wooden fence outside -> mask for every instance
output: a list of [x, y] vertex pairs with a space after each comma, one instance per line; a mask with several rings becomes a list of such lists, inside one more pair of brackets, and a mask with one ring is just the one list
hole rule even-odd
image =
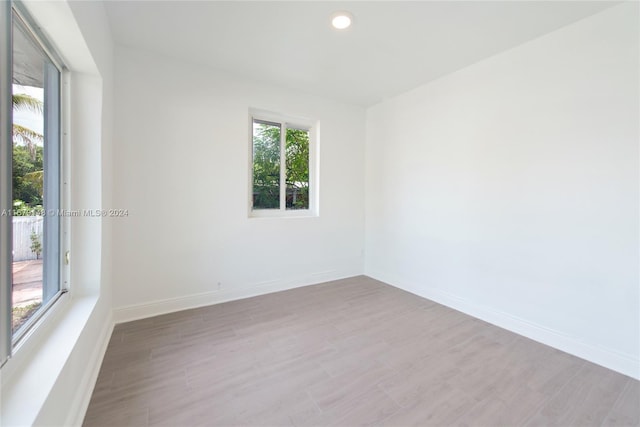
[[37, 233], [42, 245], [43, 242], [43, 217], [39, 216], [13, 216], [13, 261], [36, 260], [36, 255], [31, 249], [32, 242], [31, 237], [32, 232]]

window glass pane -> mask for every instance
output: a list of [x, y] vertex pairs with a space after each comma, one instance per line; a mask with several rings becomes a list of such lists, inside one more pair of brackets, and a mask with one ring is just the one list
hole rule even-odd
[[281, 127], [277, 124], [254, 120], [253, 123], [253, 209], [279, 209], [280, 205], [280, 149]]
[[309, 130], [287, 128], [286, 133], [286, 209], [309, 209]]
[[13, 152], [12, 165], [13, 229], [12, 332], [17, 331], [44, 305], [58, 293], [59, 289], [59, 180], [59, 91], [60, 73], [15, 14], [13, 20]]

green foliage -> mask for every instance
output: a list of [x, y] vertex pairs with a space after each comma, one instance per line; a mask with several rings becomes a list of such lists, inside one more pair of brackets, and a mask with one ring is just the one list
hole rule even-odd
[[254, 123], [253, 134], [253, 207], [259, 209], [279, 209], [280, 162], [280, 126], [261, 123]]
[[44, 136], [40, 134], [25, 127], [20, 125], [14, 124], [13, 127], [13, 140], [14, 144], [20, 144], [28, 148], [32, 156], [35, 157], [35, 151], [38, 144], [42, 144], [44, 140]]
[[32, 206], [28, 204], [21, 200], [13, 200], [13, 208], [12, 212], [13, 216], [34, 216], [43, 214], [43, 205], [34, 205]]
[[38, 99], [31, 96], [27, 94], [12, 94], [12, 103], [13, 109], [20, 110], [26, 110], [41, 114], [43, 114], [43, 102]]
[[[259, 209], [278, 209], [280, 202], [280, 140], [281, 130], [278, 125], [259, 123], [254, 123], [253, 136], [253, 207]], [[287, 128], [285, 142], [286, 188], [287, 186], [286, 203], [287, 209], [305, 209], [309, 207], [309, 131]]]
[[[14, 144], [20, 144], [28, 147], [32, 155], [32, 158], [35, 158], [36, 145], [44, 143], [44, 139], [43, 135], [28, 128], [14, 123], [12, 132]], [[13, 94], [12, 99], [13, 109], [31, 111], [41, 115], [43, 114], [43, 102], [38, 99], [26, 94]]]
[[[24, 214], [29, 215], [33, 208], [40, 207], [43, 203], [43, 190], [44, 184], [43, 175], [43, 148], [44, 136], [32, 130], [17, 124], [13, 124], [13, 156], [12, 160], [13, 174], [13, 200], [18, 203], [18, 208], [14, 205], [14, 215]], [[43, 103], [38, 99], [26, 94], [12, 94], [12, 101], [14, 110], [25, 110], [43, 114]]]
[[288, 128], [286, 138], [286, 182], [287, 188], [286, 203], [288, 209], [309, 209], [309, 203], [309, 132], [305, 130], [294, 129]]
[[30, 250], [36, 254], [36, 259], [39, 259], [39, 257], [42, 252], [42, 243], [41, 243], [39, 234], [34, 231], [33, 230], [30, 236], [31, 243]]
[[39, 146], [35, 146], [35, 156], [32, 156], [30, 149], [26, 146], [13, 144], [13, 200], [23, 201], [28, 207], [35, 207], [43, 204], [43, 147]]

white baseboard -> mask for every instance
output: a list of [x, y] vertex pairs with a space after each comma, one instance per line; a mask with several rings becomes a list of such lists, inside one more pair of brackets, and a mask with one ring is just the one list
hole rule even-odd
[[122, 307], [114, 309], [114, 323], [121, 323], [194, 308], [222, 303], [305, 286], [362, 275], [362, 271], [353, 269], [325, 271], [311, 274], [307, 276], [290, 279], [275, 280], [249, 286], [202, 293], [154, 301], [147, 303]]
[[370, 277], [419, 296], [433, 301], [510, 331], [599, 365], [636, 379], [640, 379], [640, 360], [629, 355], [598, 347], [583, 342], [578, 338], [567, 335], [559, 331], [553, 330], [506, 313], [478, 305], [464, 298], [433, 288], [429, 288], [406, 279], [394, 277], [375, 271], [368, 271], [364, 274]]
[[64, 426], [82, 426], [83, 421], [91, 399], [93, 392], [102, 364], [113, 329], [114, 325], [113, 316], [110, 314], [99, 334], [96, 346], [90, 357], [87, 369], [77, 390], [76, 394], [69, 407], [69, 414]]

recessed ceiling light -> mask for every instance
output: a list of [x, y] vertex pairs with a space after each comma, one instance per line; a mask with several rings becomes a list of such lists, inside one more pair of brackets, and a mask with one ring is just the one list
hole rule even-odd
[[331, 23], [332, 27], [339, 30], [343, 30], [349, 28], [353, 21], [353, 15], [346, 11], [341, 11], [331, 14]]

